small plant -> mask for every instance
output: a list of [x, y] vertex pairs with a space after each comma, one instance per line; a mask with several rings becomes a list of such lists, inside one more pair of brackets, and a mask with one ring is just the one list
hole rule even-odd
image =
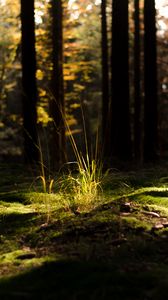
[[[73, 162], [77, 167], [76, 173], [69, 171], [68, 175], [64, 175], [60, 182], [61, 190], [60, 192], [65, 203], [65, 199], [68, 206], [73, 210], [78, 211], [84, 209], [88, 209], [94, 206], [97, 201], [98, 203], [100, 193], [102, 190], [102, 183], [103, 177], [107, 174], [103, 174], [103, 167], [101, 162], [98, 158], [98, 139], [96, 139], [96, 147], [95, 154], [92, 159], [89, 155], [86, 133], [84, 117], [83, 119], [85, 140], [86, 153], [85, 157], [78, 149], [74, 138], [67, 121], [65, 120], [66, 126], [73, 150], [76, 158], [76, 162]], [[81, 116], [83, 117], [83, 111]]]
[[[76, 163], [77, 168], [75, 173], [70, 170], [69, 169], [68, 174], [61, 175], [59, 182], [56, 183], [60, 190], [59, 194], [61, 195], [62, 202], [62, 206], [67, 209], [75, 211], [84, 209], [85, 210], [93, 207], [98, 202], [100, 194], [102, 190], [103, 170], [101, 161], [98, 157], [98, 136], [97, 134], [95, 151], [94, 155], [89, 155], [89, 151], [88, 146], [86, 132], [84, 116], [83, 112], [81, 107], [83, 122], [84, 135], [85, 143], [85, 155], [79, 151], [65, 115], [63, 115], [64, 121], [76, 159], [76, 161], [67, 163], [66, 165], [69, 166]], [[48, 200], [47, 193], [52, 193], [52, 191], [54, 180], [49, 177], [48, 181], [46, 174], [47, 174], [45, 165], [44, 164], [43, 155], [41, 145], [39, 139], [40, 164], [40, 175], [35, 179], [40, 179], [42, 183], [43, 191], [46, 195], [46, 205], [47, 215], [49, 215], [49, 205]]]
[[41, 172], [40, 170], [41, 175], [37, 177], [37, 179], [41, 179], [43, 190], [44, 193], [47, 193], [48, 191], [49, 194], [52, 193], [52, 189], [54, 181], [54, 179], [51, 179], [49, 175], [49, 179], [47, 180], [46, 172], [46, 168], [44, 164], [43, 154], [40, 140], [38, 137], [38, 142], [39, 146], [38, 147], [40, 155], [40, 166]]
[[54, 181], [54, 179], [51, 179], [47, 180], [45, 174], [43, 175], [41, 175], [36, 178], [37, 179], [41, 179], [43, 190], [44, 194], [45, 193], [51, 194], [52, 193], [52, 189]]
[[62, 196], [62, 198], [66, 199], [66, 204], [68, 202], [68, 206], [73, 210], [88, 209], [95, 206], [95, 202], [97, 202], [99, 198], [100, 193], [102, 189], [101, 186], [103, 175], [101, 166], [93, 160], [90, 162], [86, 162], [82, 156], [81, 161], [77, 163], [77, 169], [78, 173], [77, 174], [70, 171], [68, 175], [64, 175], [60, 182], [61, 190], [60, 192]]
[[[39, 151], [40, 157], [39, 161], [40, 171], [39, 170], [40, 175], [36, 177], [34, 181], [33, 182], [34, 185], [35, 181], [36, 181], [40, 180], [42, 184], [42, 188], [43, 196], [38, 197], [36, 194], [37, 201], [34, 201], [34, 197], [33, 196], [33, 201], [35, 205], [36, 210], [38, 210], [38, 203], [40, 207], [44, 206], [44, 210], [42, 213], [46, 212], [45, 213], [46, 217], [46, 224], [48, 224], [49, 223], [51, 218], [52, 206], [54, 206], [54, 205], [53, 201], [54, 197], [52, 197], [52, 192], [54, 181], [54, 180], [55, 179], [51, 178], [50, 173], [46, 167], [44, 163], [43, 153], [41, 145], [40, 139], [38, 136], [38, 145], [36, 145]], [[38, 193], [39, 195], [42, 193]], [[38, 199], [39, 197], [40, 199], [40, 200]]]

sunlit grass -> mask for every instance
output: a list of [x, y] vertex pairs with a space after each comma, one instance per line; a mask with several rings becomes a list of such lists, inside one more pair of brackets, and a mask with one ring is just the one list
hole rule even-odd
[[84, 153], [79, 150], [73, 134], [68, 123], [64, 115], [64, 120], [66, 128], [75, 157], [76, 161], [67, 163], [67, 167], [73, 164], [76, 166], [76, 170], [75, 175], [71, 170], [61, 178], [60, 183], [60, 193], [62, 197], [65, 206], [70, 209], [77, 211], [89, 210], [95, 207], [99, 201], [102, 196], [102, 183], [108, 172], [103, 173], [103, 166], [98, 149], [98, 135], [97, 133], [95, 144], [95, 148], [94, 152], [90, 153], [89, 149], [87, 136], [86, 132], [85, 121], [83, 111], [81, 106], [81, 114], [83, 122], [83, 131], [84, 135], [85, 147]]
[[102, 167], [100, 163], [93, 160], [90, 161], [89, 157], [86, 157], [86, 161], [83, 156], [79, 156], [76, 163], [77, 167], [77, 172], [75, 173], [69, 171], [69, 173], [62, 176], [60, 180], [60, 194], [62, 198], [63, 204], [66, 207], [70, 209], [74, 209], [79, 211], [92, 209], [99, 204], [103, 196], [103, 192], [102, 183], [106, 174], [103, 174]]

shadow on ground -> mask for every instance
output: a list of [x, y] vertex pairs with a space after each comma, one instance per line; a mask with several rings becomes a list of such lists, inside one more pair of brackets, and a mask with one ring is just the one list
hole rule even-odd
[[[144, 274], [140, 271], [134, 272], [131, 271], [125, 272], [117, 268], [115, 264], [110, 265], [104, 264], [86, 262], [70, 261], [59, 261], [57, 262], [47, 263], [40, 267], [18, 276], [1, 281], [0, 286], [0, 298], [4, 300], [15, 299], [43, 299], [47, 300], [52, 299], [60, 299], [64, 300], [75, 299], [102, 299], [106, 300], [111, 299], [116, 300], [123, 299], [134, 300], [143, 299], [162, 300], [167, 298], [168, 288], [168, 278], [166, 278], [167, 273], [163, 273], [158, 269], [155, 270], [157, 273], [149, 271]], [[158, 281], [158, 273], [160, 276]]]

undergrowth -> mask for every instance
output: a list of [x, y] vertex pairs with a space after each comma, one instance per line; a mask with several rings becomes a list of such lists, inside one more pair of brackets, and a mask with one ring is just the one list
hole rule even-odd
[[[67, 168], [68, 172], [57, 174], [57, 180], [55, 181], [52, 176], [46, 176], [46, 168], [44, 164], [43, 153], [39, 139], [40, 163], [41, 171], [39, 176], [35, 179], [37, 180], [40, 179], [42, 184], [43, 191], [46, 196], [45, 201], [46, 208], [47, 214], [47, 222], [50, 218], [50, 205], [52, 205], [49, 200], [50, 198], [47, 194], [52, 194], [54, 191], [54, 186], [58, 186], [58, 193], [61, 199], [62, 205], [65, 209], [71, 211], [76, 212], [93, 209], [99, 202], [102, 195], [102, 182], [109, 172], [103, 173], [103, 165], [98, 152], [98, 133], [96, 137], [95, 149], [94, 154], [91, 155], [88, 145], [86, 133], [85, 122], [83, 112], [81, 107], [83, 123], [85, 146], [84, 154], [78, 149], [77, 144], [75, 140], [65, 116], [63, 117], [68, 134], [75, 158], [75, 161], [65, 163]], [[72, 165], [76, 166], [74, 173], [71, 169]]]

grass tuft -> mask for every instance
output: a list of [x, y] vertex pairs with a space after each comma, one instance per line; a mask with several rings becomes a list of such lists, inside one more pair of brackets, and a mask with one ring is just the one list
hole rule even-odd
[[98, 203], [100, 199], [100, 195], [102, 195], [102, 182], [105, 175], [103, 173], [101, 164], [95, 160], [90, 161], [88, 155], [85, 160], [83, 156], [80, 156], [80, 160], [77, 163], [77, 170], [78, 172], [74, 174], [71, 170], [66, 176], [66, 174], [61, 178], [60, 185], [60, 195], [64, 200], [64, 204], [71, 209], [79, 210], [86, 210], [93, 209]]

